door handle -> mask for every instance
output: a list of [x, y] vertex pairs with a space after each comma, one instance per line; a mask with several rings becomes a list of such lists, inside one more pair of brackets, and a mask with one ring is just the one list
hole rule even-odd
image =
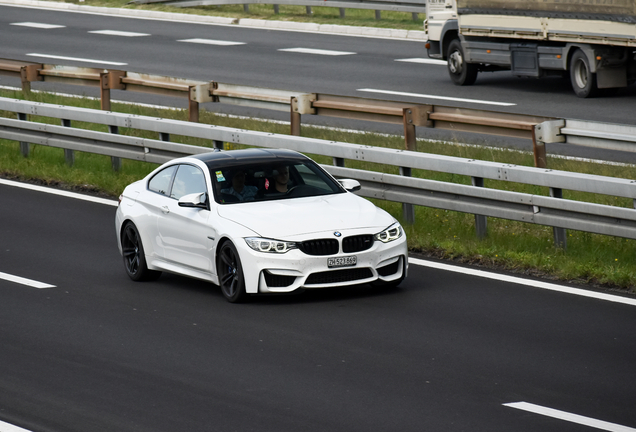
[[164, 214], [168, 214], [170, 211], [168, 206], [162, 206], [161, 209]]

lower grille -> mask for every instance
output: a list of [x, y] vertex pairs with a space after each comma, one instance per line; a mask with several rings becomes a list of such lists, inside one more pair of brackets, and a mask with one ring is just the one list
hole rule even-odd
[[277, 275], [271, 273], [265, 270], [264, 274], [266, 283], [268, 287], [280, 287], [280, 288], [289, 286], [293, 284], [296, 278], [295, 276]]
[[399, 260], [392, 264], [387, 265], [377, 269], [379, 275], [383, 277], [385, 277], [397, 273], [399, 269], [399, 266], [401, 258]]
[[328, 271], [311, 274], [306, 280], [305, 285], [312, 285], [349, 282], [366, 279], [372, 277], [373, 275], [372, 271], [368, 268], [356, 268], [354, 269], [347, 269]]

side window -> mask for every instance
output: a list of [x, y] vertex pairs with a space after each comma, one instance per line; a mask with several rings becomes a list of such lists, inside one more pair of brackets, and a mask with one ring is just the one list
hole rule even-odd
[[167, 196], [168, 195], [172, 178], [177, 166], [170, 166], [155, 174], [149, 182], [148, 185], [149, 190], [162, 194]]
[[179, 165], [179, 167], [175, 177], [170, 197], [179, 200], [182, 196], [195, 193], [206, 192], [206, 187], [205, 178], [202, 170], [195, 166], [183, 164], [185, 165]]

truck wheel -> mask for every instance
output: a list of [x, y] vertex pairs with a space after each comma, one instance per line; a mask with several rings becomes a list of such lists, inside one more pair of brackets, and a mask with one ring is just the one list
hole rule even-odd
[[596, 79], [596, 74], [591, 72], [590, 66], [587, 56], [580, 50], [576, 50], [572, 57], [570, 65], [570, 77], [572, 87], [577, 97], [584, 98], [594, 97], [598, 91]]
[[465, 62], [465, 58], [461, 43], [457, 38], [450, 43], [447, 55], [447, 64], [449, 73], [452, 81], [457, 85], [461, 86], [474, 84], [477, 78], [478, 70], [477, 65], [473, 64], [469, 64]]

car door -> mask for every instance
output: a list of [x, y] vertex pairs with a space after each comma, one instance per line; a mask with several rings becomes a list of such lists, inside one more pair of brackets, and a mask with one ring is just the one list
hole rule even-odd
[[178, 200], [183, 196], [195, 193], [209, 193], [204, 173], [200, 167], [188, 164], [180, 164], [174, 177], [169, 197], [166, 197], [161, 207], [161, 214], [158, 219], [157, 230], [160, 243], [163, 247], [164, 259], [169, 262], [185, 267], [208, 273], [212, 271], [213, 250], [212, 252], [213, 243], [216, 233], [209, 223], [210, 213], [209, 209], [186, 207], [179, 207]]

